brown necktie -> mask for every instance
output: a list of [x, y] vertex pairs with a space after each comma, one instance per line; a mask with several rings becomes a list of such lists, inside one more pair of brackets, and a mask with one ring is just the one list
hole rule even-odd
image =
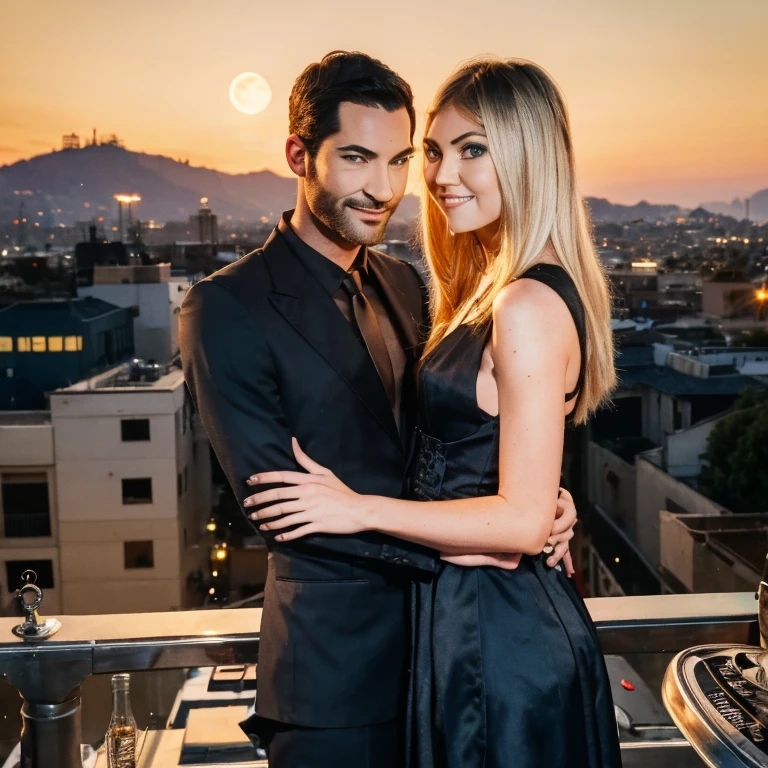
[[362, 285], [359, 270], [353, 270], [343, 281], [342, 285], [350, 297], [354, 319], [362, 336], [369, 353], [383, 384], [388, 398], [393, 409], [396, 401], [396, 394], [394, 376], [390, 357], [374, 310], [362, 291]]

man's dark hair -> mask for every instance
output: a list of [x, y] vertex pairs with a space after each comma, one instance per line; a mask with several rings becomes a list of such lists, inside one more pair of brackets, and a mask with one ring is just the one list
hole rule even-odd
[[340, 130], [339, 106], [344, 102], [371, 107], [380, 107], [391, 113], [403, 107], [407, 110], [411, 124], [411, 141], [415, 131], [415, 114], [411, 88], [403, 79], [380, 61], [360, 52], [335, 51], [328, 54], [319, 62], [309, 65], [294, 82], [289, 101], [289, 132], [301, 138], [310, 154], [314, 156], [324, 140]]

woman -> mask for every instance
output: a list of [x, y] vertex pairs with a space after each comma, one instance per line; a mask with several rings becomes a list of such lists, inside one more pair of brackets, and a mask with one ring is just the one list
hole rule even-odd
[[[576, 187], [569, 125], [564, 100], [548, 75], [534, 64], [517, 60], [480, 60], [462, 67], [441, 87], [429, 112], [424, 142], [425, 208], [423, 218], [424, 245], [432, 279], [433, 325], [419, 372], [419, 427], [411, 477], [411, 501], [358, 496], [296, 448], [297, 456], [309, 473], [262, 473], [254, 483], [291, 483], [297, 486], [256, 493], [248, 503], [279, 502], [255, 514], [270, 521], [261, 525], [285, 541], [318, 532], [341, 534], [375, 530], [439, 549], [446, 563], [435, 581], [415, 585], [409, 755], [416, 768], [609, 767], [621, 765], [609, 684], [593, 626], [562, 570], [548, 568], [540, 553], [547, 542], [555, 512], [548, 500], [558, 495], [565, 422], [582, 423], [608, 396], [615, 383], [607, 285], [592, 244], [587, 217]], [[523, 552], [518, 569], [467, 567], [466, 553]]]

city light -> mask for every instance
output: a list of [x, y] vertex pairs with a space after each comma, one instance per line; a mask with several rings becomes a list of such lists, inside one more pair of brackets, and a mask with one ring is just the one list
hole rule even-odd
[[122, 203], [130, 204], [136, 202], [140, 202], [142, 198], [140, 195], [133, 193], [135, 194], [115, 194], [114, 198], [117, 202]]
[[216, 550], [215, 557], [218, 560], [223, 560], [227, 558], [227, 554], [226, 550], [222, 549], [218, 549], [220, 550]]
[[218, 572], [219, 571], [215, 570], [213, 572], [212, 570], [212, 575], [214, 578], [218, 576]]
[[762, 302], [768, 299], [768, 292], [765, 288], [761, 288], [756, 291], [756, 296], [757, 300]]
[[206, 530], [210, 532], [215, 532], [217, 527], [216, 524], [215, 520], [212, 516], [206, 526]]

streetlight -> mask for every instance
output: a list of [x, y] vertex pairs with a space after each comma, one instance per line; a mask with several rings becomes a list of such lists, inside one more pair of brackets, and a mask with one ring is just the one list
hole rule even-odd
[[114, 195], [114, 199], [118, 202], [119, 228], [120, 240], [123, 241], [123, 204], [128, 204], [128, 211], [129, 227], [132, 227], [132, 204], [141, 201], [141, 196], [135, 193], [131, 194], [120, 193]]
[[760, 288], [755, 291], [755, 297], [758, 303], [757, 306], [757, 321], [763, 320], [765, 312], [766, 303], [768, 300], [768, 289], [764, 281]]

